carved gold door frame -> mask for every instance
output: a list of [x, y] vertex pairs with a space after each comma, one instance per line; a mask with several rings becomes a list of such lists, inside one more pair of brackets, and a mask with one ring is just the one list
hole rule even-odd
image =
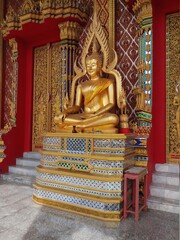
[[[167, 148], [166, 153], [167, 162], [172, 163], [180, 163], [180, 137], [178, 137], [178, 121], [180, 125], [180, 118], [176, 116], [180, 116], [180, 93], [177, 88], [180, 80], [180, 70], [179, 66], [180, 52], [179, 38], [180, 34], [179, 24], [180, 16], [179, 12], [174, 14], [171, 14], [166, 16], [166, 136]], [[173, 102], [178, 98], [179, 106]]]
[[35, 48], [34, 51], [34, 81], [33, 104], [33, 111], [32, 144], [32, 150], [37, 151], [41, 150], [42, 144], [42, 133], [50, 131], [53, 129], [53, 119], [55, 115], [55, 110], [54, 106], [55, 100], [57, 93], [57, 91], [60, 87], [60, 59], [59, 55], [60, 51], [60, 42], [52, 44], [48, 44], [44, 46]]

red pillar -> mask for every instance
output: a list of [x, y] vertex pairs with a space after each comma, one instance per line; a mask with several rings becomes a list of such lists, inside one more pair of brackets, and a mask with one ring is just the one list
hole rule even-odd
[[164, 1], [158, 0], [152, 0], [153, 16], [153, 84], [152, 105], [153, 103], [152, 110], [152, 129], [148, 143], [148, 154], [149, 158], [148, 167], [150, 179], [149, 180], [149, 184], [151, 181], [151, 175], [154, 170], [155, 163], [166, 163], [166, 15], [175, 12], [179, 11], [179, 0], [162, 0]]

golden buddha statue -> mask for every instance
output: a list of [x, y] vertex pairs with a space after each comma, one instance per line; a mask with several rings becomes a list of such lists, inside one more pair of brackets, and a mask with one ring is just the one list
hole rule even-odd
[[[75, 60], [74, 69], [76, 74], [72, 81], [70, 103], [67, 99], [67, 95], [65, 98], [64, 110], [62, 112], [58, 111], [54, 119], [56, 127], [56, 131], [60, 131], [67, 132], [65, 131], [78, 132], [91, 132], [114, 133], [118, 132], [117, 126], [119, 122], [119, 117], [114, 113], [116, 105], [120, 108], [122, 108], [120, 100], [123, 91], [121, 77], [119, 73], [115, 68], [117, 61], [117, 56], [115, 51], [113, 49], [114, 55], [114, 59], [109, 63], [109, 49], [107, 39], [99, 22], [94, 18], [89, 28], [89, 31], [85, 41], [83, 50], [81, 56], [81, 68], [77, 67]], [[77, 80], [88, 74], [89, 80], [85, 81], [77, 84]], [[112, 76], [114, 78], [102, 78], [102, 72]], [[91, 47], [91, 55], [89, 50]], [[101, 53], [99, 50], [101, 47]], [[82, 108], [84, 112], [81, 112]]]
[[[99, 130], [103, 132], [118, 132], [116, 127], [119, 121], [119, 119], [117, 115], [111, 112], [114, 108], [115, 104], [114, 81], [110, 79], [100, 77], [100, 73], [102, 69], [102, 61], [98, 53], [94, 51], [91, 55], [86, 57], [86, 70], [88, 75], [90, 79], [85, 82], [78, 84], [76, 91], [75, 105], [66, 109], [61, 113], [54, 118], [55, 122], [61, 130], [70, 127], [75, 126], [77, 130], [83, 131], [85, 130], [90, 131], [94, 131]], [[79, 113], [82, 107], [84, 107], [84, 113]]]

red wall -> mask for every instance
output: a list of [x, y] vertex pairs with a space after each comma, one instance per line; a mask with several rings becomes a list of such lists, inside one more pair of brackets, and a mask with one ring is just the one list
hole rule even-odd
[[[152, 111], [152, 129], [148, 144], [149, 164], [148, 168], [150, 173], [154, 170], [155, 163], [166, 163], [166, 15], [170, 13], [177, 12], [179, 9], [179, 0], [152, 0], [153, 14], [153, 98], [152, 100], [153, 104]], [[151, 173], [149, 175], [151, 178]]]
[[4, 141], [6, 148], [5, 153], [6, 157], [2, 163], [0, 163], [0, 172], [8, 172], [8, 165], [16, 165], [16, 157], [21, 157], [24, 151], [31, 151], [32, 139], [32, 121], [33, 99], [33, 51], [34, 47], [40, 46], [50, 42], [55, 42], [60, 40], [59, 35], [58, 23], [60, 22], [60, 19], [46, 19], [44, 23], [42, 24], [29, 23], [23, 26], [23, 30], [19, 31], [12, 31], [8, 36], [7, 40], [15, 37], [18, 44], [18, 88], [17, 103], [16, 126], [11, 131], [2, 137]]
[[48, 18], [44, 20], [44, 22], [40, 24], [36, 23], [28, 23], [22, 26], [22, 30], [18, 31], [11, 31], [7, 38], [7, 39], [15, 38], [18, 44], [18, 88], [17, 105], [16, 126], [7, 134], [2, 137], [4, 141], [6, 148], [5, 153], [6, 157], [2, 163], [0, 163], [0, 173], [4, 172], [8, 172], [8, 166], [15, 165], [16, 161], [16, 157], [21, 157], [24, 151], [31, 151], [32, 143], [32, 122], [33, 100], [33, 52], [34, 48], [48, 43], [60, 41], [60, 35], [59, 31], [58, 24], [63, 21], [73, 20], [77, 21], [79, 20], [73, 18], [61, 19]]

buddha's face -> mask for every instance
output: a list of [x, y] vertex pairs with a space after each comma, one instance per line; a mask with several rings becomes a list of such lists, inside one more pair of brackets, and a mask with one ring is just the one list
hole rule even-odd
[[87, 59], [86, 62], [86, 66], [87, 72], [91, 77], [99, 75], [100, 69], [99, 63], [97, 59]]

